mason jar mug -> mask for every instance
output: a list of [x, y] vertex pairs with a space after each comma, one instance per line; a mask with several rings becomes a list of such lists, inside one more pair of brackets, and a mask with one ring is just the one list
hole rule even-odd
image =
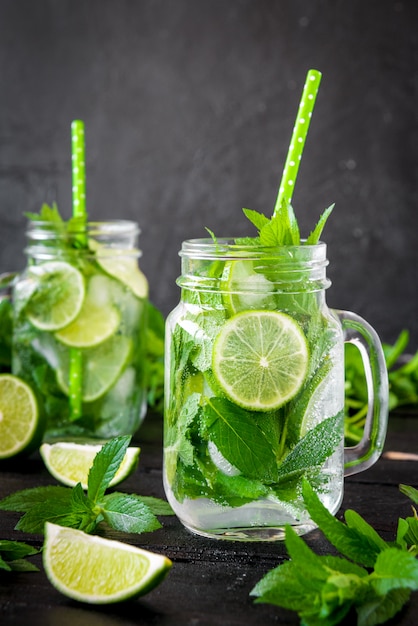
[[46, 424], [44, 440], [83, 437], [106, 439], [123, 434], [134, 434], [146, 413], [146, 397], [144, 373], [145, 341], [148, 283], [138, 266], [139, 250], [137, 246], [139, 231], [138, 225], [133, 221], [115, 220], [89, 223], [81, 227], [70, 223], [30, 222], [27, 231], [28, 244], [25, 251], [28, 259], [27, 268], [15, 278], [12, 294], [13, 311], [12, 372], [28, 383], [34, 391]]
[[[386, 366], [379, 338], [367, 322], [352, 312], [329, 310], [324, 294], [330, 283], [326, 276], [326, 244], [264, 248], [237, 244], [230, 240], [199, 239], [182, 242], [182, 273], [177, 282], [181, 289], [181, 303], [168, 315], [166, 327], [164, 444], [164, 485], [167, 498], [183, 525], [194, 533], [209, 537], [239, 540], [274, 540], [283, 538], [285, 525], [290, 524], [301, 535], [316, 527], [307, 512], [302, 495], [302, 482], [307, 479], [323, 503], [333, 515], [342, 502], [344, 476], [365, 470], [379, 458], [385, 439], [388, 410], [388, 390]], [[369, 393], [369, 411], [362, 441], [356, 447], [344, 449], [344, 342], [357, 344], [363, 358]]]

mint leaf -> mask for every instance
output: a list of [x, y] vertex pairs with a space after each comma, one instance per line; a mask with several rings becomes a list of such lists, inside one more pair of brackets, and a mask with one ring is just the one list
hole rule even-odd
[[18, 522], [15, 527], [16, 530], [31, 533], [43, 534], [46, 521], [63, 526], [75, 528], [80, 528], [81, 516], [71, 510], [71, 491], [69, 488], [69, 493], [68, 502], [50, 500], [43, 503], [39, 503], [33, 506]]
[[49, 501], [60, 502], [68, 506], [71, 498], [71, 492], [67, 487], [59, 486], [46, 486], [27, 489], [18, 491], [8, 496], [0, 501], [0, 510], [4, 510], [20, 512], [24, 513], [31, 510], [34, 506], [41, 505]]
[[379, 542], [372, 538], [373, 533], [369, 533], [365, 532], [363, 527], [349, 527], [342, 523], [329, 512], [322, 503], [306, 479], [303, 483], [302, 492], [310, 517], [318, 526], [326, 537], [337, 549], [341, 554], [366, 567], [373, 567], [377, 557], [383, 547], [388, 548], [386, 543], [382, 544], [383, 540], [379, 538]]
[[[176, 515], [168, 502], [159, 498], [154, 497], [150, 496], [143, 496], [136, 494], [129, 494], [129, 498], [134, 498], [145, 505], [155, 516], [159, 515], [164, 516], [169, 516]], [[114, 492], [110, 495], [106, 495], [105, 498], [108, 499], [109, 497], [118, 495], [121, 496], [127, 495], [120, 492]]]
[[105, 497], [101, 504], [101, 512], [105, 521], [113, 528], [120, 531], [135, 533], [150, 532], [155, 530], [161, 528], [161, 525], [156, 517], [145, 503], [140, 501], [138, 498], [124, 494], [116, 493]]
[[329, 217], [335, 205], [333, 204], [326, 209], [322, 214], [319, 220], [314, 229], [310, 234], [307, 239], [306, 244], [309, 245], [315, 245], [319, 242], [322, 232]]
[[406, 589], [396, 589], [389, 592], [383, 596], [372, 594], [362, 603], [357, 603], [356, 609], [358, 617], [358, 626], [373, 626], [381, 624], [390, 619], [401, 610], [404, 605], [409, 599], [410, 595], [410, 591]]
[[297, 443], [293, 449], [280, 465], [278, 471], [278, 481], [285, 481], [298, 476], [302, 475], [316, 467], [320, 467], [325, 461], [335, 450], [337, 446], [342, 440], [342, 426], [343, 416], [341, 411], [334, 416], [325, 419], [312, 429]]
[[271, 221], [263, 214], [255, 210], [249, 209], [244, 208], [243, 211], [245, 215], [253, 224], [259, 232], [267, 224]]
[[60, 214], [56, 203], [55, 202], [50, 206], [44, 202], [39, 213], [27, 212], [24, 213], [25, 217], [30, 220], [34, 221], [49, 222], [58, 226], [63, 226], [64, 222]]
[[24, 557], [36, 554], [39, 552], [38, 550], [26, 543], [17, 541], [7, 540], [0, 540], [0, 554], [3, 559], [7, 561], [12, 561], [18, 559], [24, 558]]
[[132, 436], [126, 435], [114, 438], [107, 442], [96, 455], [88, 477], [88, 496], [94, 503], [101, 499], [120, 466], [130, 442]]
[[292, 561], [288, 561], [271, 570], [257, 583], [249, 594], [256, 597], [255, 603], [268, 603], [299, 612], [303, 612], [308, 610], [314, 605], [316, 594], [307, 590], [305, 585], [299, 574], [298, 565]]
[[252, 414], [225, 399], [216, 397], [208, 399], [203, 409], [203, 417], [208, 438], [213, 441], [223, 456], [235, 467], [248, 477], [272, 482], [276, 481], [277, 471], [276, 458], [270, 443], [255, 422]]
[[375, 563], [374, 570], [370, 577], [373, 587], [379, 595], [383, 595], [394, 589], [403, 589], [418, 590], [418, 560], [413, 554], [395, 547], [389, 547], [378, 555]]
[[39, 569], [33, 564], [25, 560], [25, 557], [37, 554], [39, 551], [26, 543], [22, 542], [7, 540], [0, 540], [0, 569], [8, 571], [39, 571]]
[[418, 490], [410, 486], [402, 484], [399, 485], [399, 490], [410, 499], [411, 499], [414, 504], [418, 505]]

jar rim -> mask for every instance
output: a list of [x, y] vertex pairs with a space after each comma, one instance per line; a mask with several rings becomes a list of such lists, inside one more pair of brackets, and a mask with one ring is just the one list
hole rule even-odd
[[[71, 231], [72, 233], [109, 234], [123, 235], [125, 233], [142, 233], [137, 221], [124, 219], [108, 219], [104, 220], [95, 220], [84, 222], [71, 221]], [[32, 235], [35, 231], [46, 232], [55, 232], [59, 229], [69, 230], [70, 221], [64, 221], [58, 224], [55, 222], [43, 220], [29, 220], [27, 224], [27, 232]]]
[[302, 239], [300, 245], [264, 246], [242, 243], [235, 238], [229, 237], [213, 239], [209, 238], [201, 238], [189, 239], [182, 242], [182, 246], [179, 252], [179, 257], [186, 257], [204, 259], [218, 259], [224, 257], [229, 259], [262, 258], [269, 257], [292, 260], [296, 258], [301, 262], [306, 261], [326, 261], [326, 252], [327, 246], [325, 242], [320, 241], [316, 244], [306, 244], [307, 239]]

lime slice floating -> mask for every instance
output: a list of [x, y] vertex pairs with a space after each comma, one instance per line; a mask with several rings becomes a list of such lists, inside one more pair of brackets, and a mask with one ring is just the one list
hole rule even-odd
[[244, 260], [228, 261], [225, 265], [221, 281], [222, 299], [227, 310], [231, 315], [242, 311], [254, 309], [259, 310], [264, 308], [269, 309], [274, 308], [274, 296], [272, 295], [273, 287], [272, 283], [261, 273], [254, 271], [254, 266], [252, 261]]
[[236, 314], [226, 322], [215, 340], [213, 351], [213, 372], [225, 394], [234, 402], [244, 408], [257, 411], [268, 411], [278, 408], [295, 396], [302, 385], [306, 375], [308, 366], [308, 349], [305, 335], [296, 321], [284, 313], [272, 311], [250, 311]]
[[[84, 349], [82, 354], [83, 376], [83, 401], [88, 402], [94, 401], [102, 396], [111, 388], [118, 378], [127, 364], [131, 355], [132, 343], [130, 339], [121, 335], [114, 335], [103, 343], [96, 347]], [[68, 395], [69, 391], [69, 359], [67, 355], [67, 358], [61, 360], [60, 366], [57, 371], [57, 379], [58, 383], [64, 392]]]
[[39, 435], [40, 423], [37, 402], [34, 393], [28, 385], [16, 376], [9, 374], [1, 374], [0, 379], [0, 460], [12, 457], [19, 453], [26, 451], [36, 446]]
[[56, 338], [67, 346], [82, 348], [96, 346], [102, 343], [114, 334], [117, 330], [120, 323], [120, 316], [116, 308], [109, 305], [105, 306], [96, 306], [90, 299], [85, 299], [80, 312], [73, 322], [61, 330], [55, 333]]
[[63, 261], [52, 261], [40, 265], [29, 267], [29, 277], [38, 284], [27, 305], [27, 315], [32, 324], [37, 328], [48, 331], [61, 329], [69, 324], [76, 318], [80, 311], [84, 300], [85, 288], [83, 276], [76, 268]]
[[57, 590], [71, 599], [92, 604], [105, 604], [118, 602], [147, 593], [161, 582], [170, 570], [172, 563], [167, 557], [138, 548], [121, 542], [87, 534], [82, 531], [60, 526], [47, 522], [45, 526], [45, 538], [43, 552], [43, 563], [48, 579]]
[[132, 256], [132, 252], [128, 250], [113, 249], [100, 246], [97, 242], [91, 240], [89, 245], [95, 250], [97, 263], [107, 274], [117, 279], [128, 287], [138, 298], [146, 298], [148, 295], [148, 280], [138, 266], [136, 256]]
[[[102, 444], [83, 444], [72, 442], [56, 442], [51, 444], [43, 443], [40, 447], [40, 453], [47, 468], [51, 475], [63, 484], [72, 487], [81, 482], [83, 489], [87, 489], [87, 485], [88, 475], [96, 455], [102, 448]], [[109, 487], [119, 484], [131, 474], [137, 466], [140, 449], [139, 447], [128, 447], [124, 458], [112, 481], [110, 482]]]

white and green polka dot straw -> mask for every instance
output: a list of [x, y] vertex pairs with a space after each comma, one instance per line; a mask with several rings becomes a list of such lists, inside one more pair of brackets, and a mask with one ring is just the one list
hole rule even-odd
[[71, 125], [72, 153], [72, 188], [73, 210], [73, 217], [80, 217], [86, 219], [85, 163], [85, 142], [84, 123], [79, 120], [74, 120]]
[[274, 211], [274, 215], [278, 212], [284, 200], [291, 203], [292, 196], [298, 171], [307, 134], [322, 74], [318, 71], [312, 69], [308, 71], [294, 127], [287, 157], [285, 164]]
[[[83, 223], [87, 222], [86, 202], [85, 165], [85, 142], [84, 123], [79, 120], [74, 120], [71, 125], [72, 163], [72, 204], [73, 208], [72, 212], [73, 216], [81, 219]], [[82, 414], [82, 377], [83, 369], [82, 354], [78, 348], [71, 348], [70, 353], [69, 389], [70, 407], [71, 411], [70, 416], [70, 420], [77, 420]], [[85, 233], [81, 232], [76, 236], [76, 240], [80, 247], [85, 247], [87, 243], [87, 237]]]

